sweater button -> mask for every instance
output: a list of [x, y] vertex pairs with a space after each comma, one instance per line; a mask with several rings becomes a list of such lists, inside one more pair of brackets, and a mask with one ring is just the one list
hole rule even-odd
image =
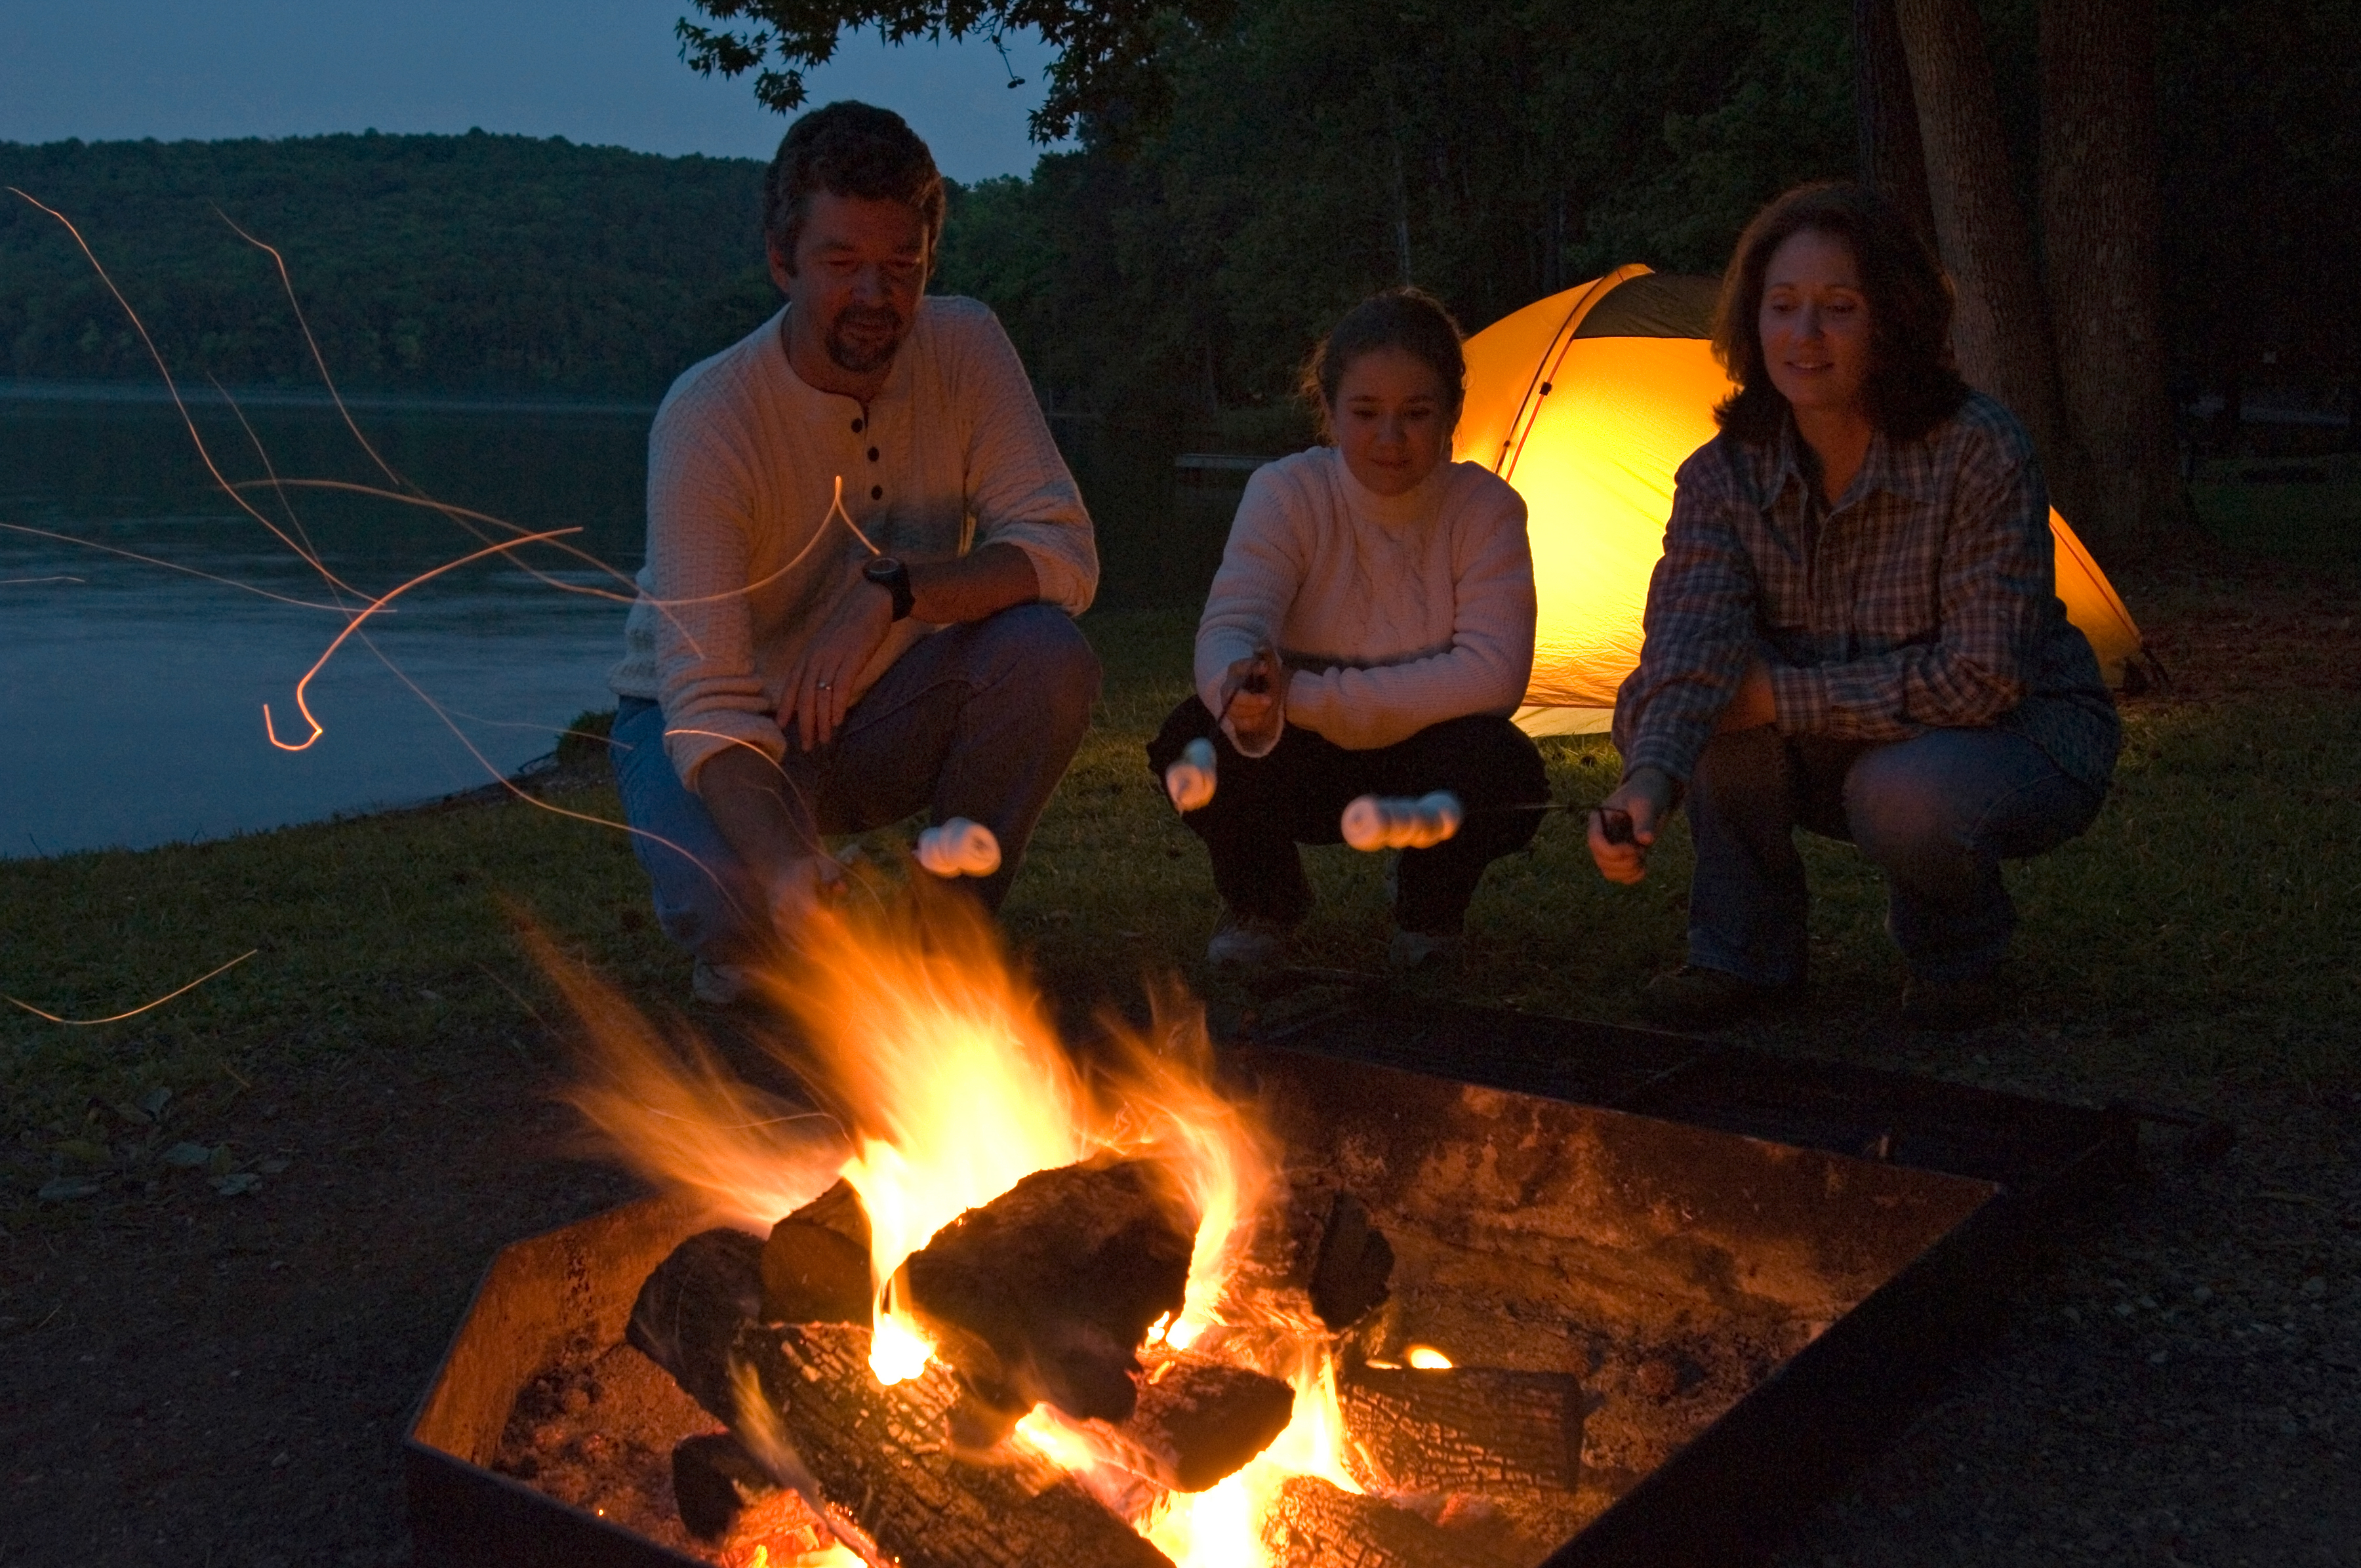
[[859, 433], [863, 431], [865, 422], [864, 419], [857, 418], [851, 422], [851, 433]]
[[873, 446], [868, 449], [867, 455], [869, 460], [873, 463], [879, 460], [880, 453], [878, 448]]
[[883, 493], [882, 486], [873, 486], [870, 494], [873, 500], [882, 499]]

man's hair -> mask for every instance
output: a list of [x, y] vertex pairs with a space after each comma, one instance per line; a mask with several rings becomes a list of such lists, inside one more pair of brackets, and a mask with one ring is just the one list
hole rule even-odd
[[1743, 441], [1760, 444], [1776, 441], [1787, 413], [1786, 400], [1772, 383], [1762, 348], [1759, 321], [1768, 266], [1779, 247], [1799, 232], [1818, 232], [1838, 239], [1850, 250], [1860, 278], [1870, 325], [1870, 360], [1863, 389], [1869, 419], [1889, 439], [1916, 440], [1956, 412], [1969, 393], [1956, 368], [1949, 336], [1953, 305], [1952, 287], [1925, 243], [1894, 205], [1862, 185], [1826, 181], [1792, 188], [1761, 210], [1743, 231], [1722, 281], [1713, 331], [1714, 353], [1738, 387], [1715, 410], [1719, 427]]
[[822, 191], [842, 197], [900, 202], [917, 212], [924, 226], [926, 248], [930, 258], [943, 225], [946, 203], [944, 183], [925, 142], [894, 111], [854, 101], [838, 101], [802, 115], [787, 130], [764, 178], [763, 223], [766, 242], [779, 250], [792, 271], [796, 248], [814, 195]]
[[1384, 291], [1349, 310], [1309, 356], [1304, 367], [1299, 391], [1312, 411], [1323, 441], [1334, 438], [1330, 417], [1350, 365], [1364, 355], [1388, 346], [1400, 348], [1433, 367], [1442, 384], [1450, 419], [1455, 420], [1464, 401], [1466, 368], [1460, 327], [1448, 310], [1430, 294], [1406, 285]]

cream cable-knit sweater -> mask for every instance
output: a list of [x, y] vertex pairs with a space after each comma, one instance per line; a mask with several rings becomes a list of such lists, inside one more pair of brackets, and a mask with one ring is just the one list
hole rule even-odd
[[1510, 714], [1521, 701], [1532, 664], [1537, 610], [1524, 501], [1510, 486], [1477, 464], [1444, 463], [1410, 493], [1382, 498], [1355, 480], [1336, 450], [1323, 446], [1266, 465], [1249, 478], [1198, 629], [1193, 669], [1199, 696], [1218, 713], [1223, 679], [1232, 662], [1274, 642], [1291, 667], [1284, 718], [1350, 750], [1389, 746], [1443, 719], [1476, 713]]
[[[609, 678], [617, 694], [662, 703], [671, 762], [692, 788], [701, 763], [728, 745], [742, 741], [776, 759], [785, 746], [776, 718], [790, 668], [838, 596], [851, 587], [869, 552], [840, 522], [826, 523], [836, 477], [842, 476], [845, 510], [883, 553], [917, 562], [953, 558], [979, 543], [1005, 542], [1024, 550], [1035, 567], [1042, 598], [1077, 615], [1092, 602], [1099, 573], [1092, 524], [1012, 345], [988, 308], [968, 298], [926, 297], [884, 389], [869, 406], [808, 387], [788, 367], [780, 315], [676, 379], [655, 417], [650, 439], [647, 559], [626, 625], [626, 655]], [[901, 621], [857, 679], [855, 698], [931, 627]]]

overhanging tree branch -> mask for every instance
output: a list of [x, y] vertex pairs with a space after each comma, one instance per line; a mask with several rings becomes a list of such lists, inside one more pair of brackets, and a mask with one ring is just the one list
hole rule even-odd
[[1162, 62], [1176, 29], [1217, 30], [1235, 16], [1235, 0], [691, 0], [697, 10], [718, 26], [709, 27], [682, 17], [675, 28], [684, 60], [701, 74], [735, 78], [753, 71], [759, 101], [783, 115], [798, 109], [807, 100], [804, 72], [832, 59], [838, 39], [846, 31], [873, 30], [889, 44], [1035, 31], [1056, 51], [1043, 104], [1030, 116], [1030, 134], [1043, 143], [1069, 137], [1084, 117], [1101, 123], [1119, 139], [1165, 120], [1174, 95]]

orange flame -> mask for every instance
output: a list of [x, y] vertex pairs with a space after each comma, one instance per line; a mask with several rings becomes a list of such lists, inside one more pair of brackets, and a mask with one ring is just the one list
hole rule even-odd
[[[891, 1296], [895, 1272], [941, 1227], [1033, 1173], [1109, 1153], [1161, 1163], [1200, 1217], [1185, 1305], [1150, 1336], [1185, 1346], [1207, 1325], [1256, 1215], [1275, 1187], [1276, 1154], [1253, 1113], [1215, 1089], [1202, 1012], [1175, 992], [1154, 996], [1153, 1025], [1144, 1032], [1104, 1020], [1105, 1046], [1084, 1064], [1060, 1042], [1038, 994], [1010, 965], [995, 930], [968, 897], [916, 877], [890, 896], [871, 882], [810, 921], [794, 965], [768, 983], [800, 1035], [767, 1047], [829, 1109], [825, 1118], [794, 1120], [780, 1102], [746, 1087], [693, 1042], [667, 1043], [600, 983], [543, 953], [591, 1030], [590, 1075], [570, 1096], [632, 1166], [655, 1182], [701, 1194], [714, 1213], [760, 1230], [841, 1176], [858, 1190], [870, 1217], [879, 1312], [872, 1371], [887, 1383], [923, 1370], [933, 1348]], [[1262, 1456], [1206, 1493], [1164, 1496], [1114, 1466], [1089, 1428], [1040, 1406], [1019, 1425], [1018, 1437], [1058, 1461], [1182, 1568], [1233, 1568], [1267, 1562], [1258, 1521], [1288, 1476], [1308, 1473], [1358, 1492], [1342, 1462], [1342, 1421], [1325, 1345], [1307, 1336], [1292, 1380], [1298, 1395], [1292, 1422]]]

